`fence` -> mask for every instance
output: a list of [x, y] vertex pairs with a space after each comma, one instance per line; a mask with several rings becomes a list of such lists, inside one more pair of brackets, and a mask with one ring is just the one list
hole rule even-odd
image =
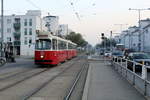
[[[111, 59], [112, 65], [115, 69], [116, 70], [124, 77], [137, 89], [144, 95], [147, 97], [150, 97], [150, 81], [148, 79], [148, 70], [150, 67], [150, 66], [146, 66], [143, 62], [143, 64], [132, 61], [118, 57], [113, 57], [112, 61]], [[138, 72], [137, 69], [137, 68], [140, 68]]]

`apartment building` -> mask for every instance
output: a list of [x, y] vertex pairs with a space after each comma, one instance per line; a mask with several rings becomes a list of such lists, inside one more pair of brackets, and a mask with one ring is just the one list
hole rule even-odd
[[141, 20], [140, 23], [140, 28], [135, 26], [127, 28], [129, 29], [127, 30], [122, 32], [121, 35], [119, 35], [120, 40], [122, 40], [119, 42], [124, 44], [126, 48], [133, 49], [136, 51], [139, 51], [150, 52], [150, 42], [149, 44], [150, 36], [150, 19], [148, 18], [149, 19]]
[[[36, 35], [37, 37], [36, 30], [46, 30], [46, 26], [45, 28], [44, 25], [43, 26], [41, 15], [41, 11], [37, 10], [30, 10], [24, 15], [14, 15], [16, 14], [4, 16], [4, 39], [3, 37], [4, 43], [10, 43], [13, 47], [15, 55], [32, 56], [34, 56], [35, 45]], [[0, 28], [1, 30], [1, 25]]]

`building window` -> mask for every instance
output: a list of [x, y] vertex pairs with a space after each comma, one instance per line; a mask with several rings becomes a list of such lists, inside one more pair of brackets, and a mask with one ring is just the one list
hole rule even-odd
[[29, 39], [29, 44], [32, 44], [32, 38]]
[[24, 44], [27, 45], [28, 43], [27, 44], [28, 40], [27, 42], [27, 37], [25, 37]]
[[32, 19], [29, 19], [29, 26], [32, 26]]
[[7, 24], [10, 24], [11, 23], [11, 19], [7, 19]]
[[24, 19], [24, 26], [27, 26], [27, 19]]
[[7, 28], [7, 33], [11, 33], [11, 28]]
[[11, 42], [11, 37], [7, 37], [7, 42]]
[[24, 31], [24, 35], [27, 35], [27, 28], [25, 28]]
[[148, 33], [148, 29], [144, 30], [147, 32], [145, 33]]
[[29, 35], [32, 35], [32, 28], [30, 28], [29, 31]]

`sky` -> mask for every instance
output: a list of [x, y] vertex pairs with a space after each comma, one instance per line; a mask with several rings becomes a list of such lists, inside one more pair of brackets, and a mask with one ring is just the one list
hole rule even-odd
[[[70, 29], [78, 33], [81, 33], [85, 39], [87, 41], [94, 46], [96, 44], [101, 42], [101, 33], [105, 33], [105, 36], [110, 37], [110, 31], [113, 31], [113, 36], [117, 35], [114, 33], [120, 33], [121, 31], [126, 29], [131, 26], [138, 25], [138, 12], [133, 10], [131, 12], [127, 9], [132, 8], [145, 9], [150, 8], [150, 0], [4, 0], [4, 13], [5, 15], [16, 14], [25, 14], [27, 10], [41, 10], [43, 16], [47, 15], [49, 12], [52, 16], [53, 15], [59, 16], [60, 20], [59, 21], [60, 24], [68, 24]], [[150, 10], [145, 10], [141, 12], [141, 19], [143, 19], [150, 18]], [[119, 24], [123, 24], [122, 29]]]

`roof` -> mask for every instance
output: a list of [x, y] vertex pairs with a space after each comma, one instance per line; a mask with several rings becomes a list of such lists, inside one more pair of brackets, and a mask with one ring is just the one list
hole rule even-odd
[[140, 20], [143, 21], [150, 21], [150, 18], [148, 18], [144, 20]]
[[124, 32], [128, 32], [128, 30], [124, 30], [126, 31], [121, 31]]
[[139, 28], [136, 26], [133, 26], [129, 27], [129, 29], [132, 28]]
[[139, 28], [134, 31], [132, 33], [138, 32], [139, 30]]
[[150, 27], [150, 24], [149, 24], [142, 29], [145, 29], [147, 28]]
[[42, 31], [43, 32], [39, 32], [37, 40], [38, 39], [54, 39], [67, 42], [68, 43], [70, 43], [74, 45], [78, 45], [69, 40], [64, 39], [60, 37], [56, 36], [53, 35], [48, 32]]
[[55, 18], [59, 16], [55, 16], [49, 15], [51, 16], [45, 16], [48, 17], [54, 17]]

